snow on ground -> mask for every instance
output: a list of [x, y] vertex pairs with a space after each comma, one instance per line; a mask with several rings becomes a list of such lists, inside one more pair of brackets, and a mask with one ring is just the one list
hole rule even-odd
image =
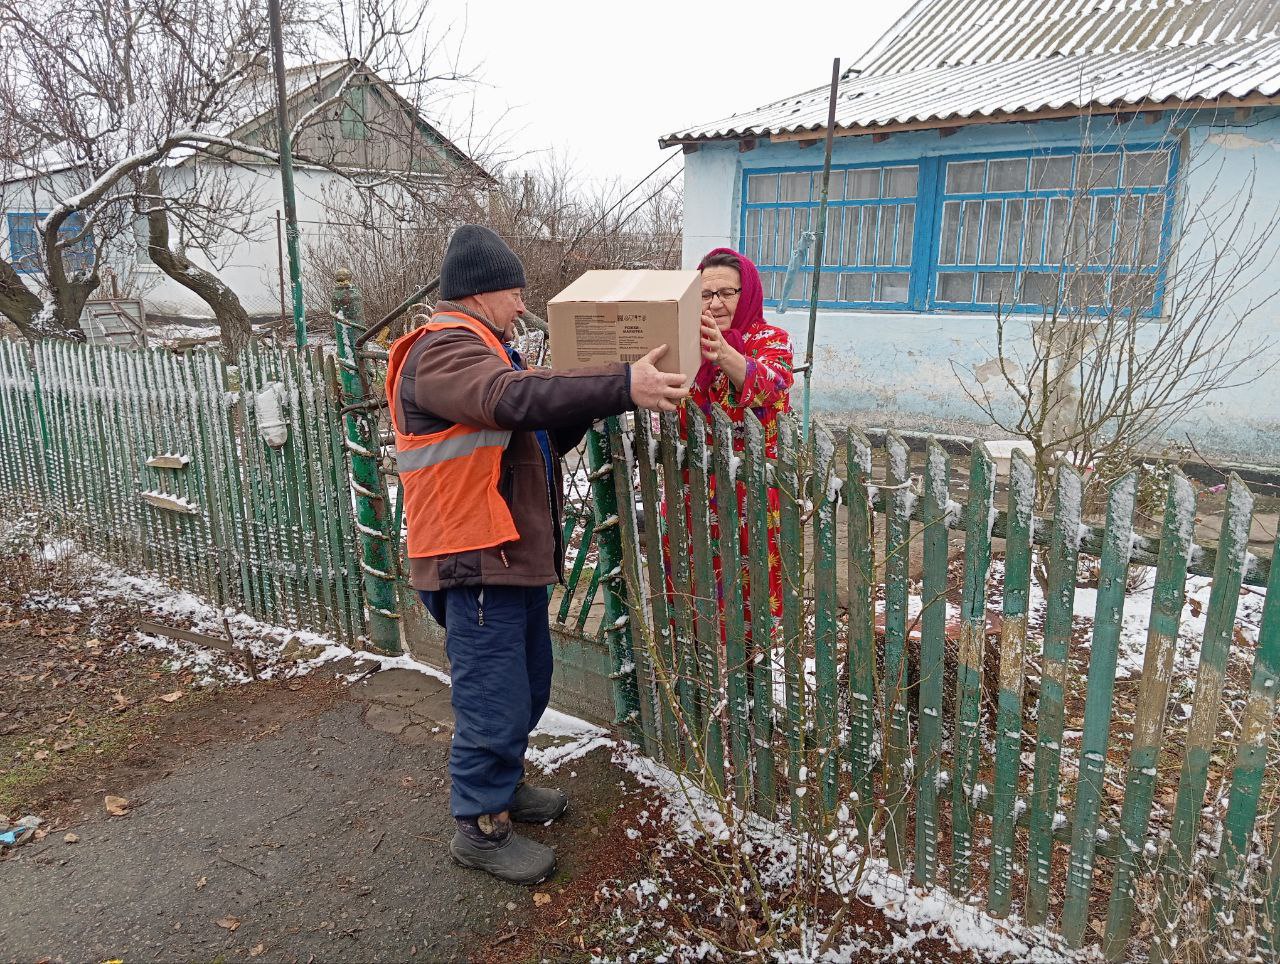
[[[823, 885], [838, 897], [862, 901], [905, 925], [905, 931], [886, 947], [882, 935], [862, 937], [858, 926], [833, 936], [824, 930], [834, 918], [829, 914], [798, 924], [798, 945], [772, 949], [768, 958], [779, 962], [872, 960], [897, 954], [928, 938], [943, 938], [957, 951], [971, 953], [984, 960], [1057, 961], [1072, 959], [1058, 936], [1046, 930], [1028, 927], [1016, 918], [998, 921], [940, 888], [922, 890], [890, 870], [884, 858], [867, 854], [853, 832], [835, 832], [816, 844], [785, 825], [735, 811], [731, 827], [720, 804], [688, 778], [678, 775], [626, 744], [619, 744], [613, 761], [661, 796], [661, 812], [638, 814], [640, 824], [661, 823], [673, 831], [675, 839], [659, 843], [660, 853], [671, 862], [698, 858], [692, 855], [707, 852], [706, 843], [732, 844], [751, 856], [760, 884], [770, 899], [785, 907], [781, 898], [803, 873], [802, 862], [809, 861], [809, 870], [816, 868]], [[631, 886], [631, 897], [643, 912], [646, 906], [662, 910], [681, 895], [672, 892], [673, 880], [647, 879]], [[674, 943], [655, 960], [700, 958], [712, 950], [691, 940], [684, 947]], [[841, 825], [852, 826], [846, 809]], [[629, 960], [625, 955], [604, 959]]]

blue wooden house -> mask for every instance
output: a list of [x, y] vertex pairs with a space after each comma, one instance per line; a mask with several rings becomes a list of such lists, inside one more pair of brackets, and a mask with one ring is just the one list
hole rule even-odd
[[[991, 436], [993, 428], [961, 387], [958, 369], [981, 381], [996, 374], [994, 315], [1031, 327], [1052, 304], [1101, 315], [1122, 303], [1153, 326], [1168, 318], [1193, 251], [1217, 250], [1233, 289], [1211, 307], [1226, 329], [1232, 317], [1246, 317], [1243, 342], [1280, 341], [1280, 301], [1267, 301], [1280, 286], [1280, 246], [1266, 239], [1268, 226], [1280, 219], [1280, 2], [1265, 0], [920, 0], [840, 78], [814, 371], [814, 408], [864, 424]], [[714, 245], [733, 244], [758, 262], [765, 280], [767, 310], [803, 345], [812, 275], [804, 261], [781, 313], [785, 271], [805, 233], [815, 229], [830, 94], [825, 85], [747, 112], [661, 137], [661, 146], [682, 145], [685, 153], [685, 264], [691, 266]], [[1190, 435], [1204, 450], [1249, 461], [1280, 462], [1280, 378], [1270, 373], [1252, 384], [1218, 392], [1167, 432], [1169, 439]], [[1255, 374], [1276, 360], [1266, 350], [1253, 353]], [[1245, 237], [1263, 237], [1245, 256]]]

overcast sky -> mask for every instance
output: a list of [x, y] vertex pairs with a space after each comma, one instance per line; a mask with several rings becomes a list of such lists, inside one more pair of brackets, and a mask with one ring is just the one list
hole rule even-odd
[[[479, 130], [498, 120], [507, 145], [524, 165], [553, 150], [568, 157], [579, 177], [633, 183], [661, 162], [665, 153], [657, 147], [658, 136], [742, 111], [830, 82], [832, 58], [841, 57], [842, 68], [855, 60], [909, 5], [910, 0], [808, 0], [712, 2], [697, 0], [646, 0], [622, 6], [590, 0], [430, 0], [437, 30], [451, 24], [459, 32], [464, 25], [463, 64], [478, 65], [483, 83], [473, 91]], [[447, 124], [455, 131], [472, 104], [470, 99], [453, 103]]]

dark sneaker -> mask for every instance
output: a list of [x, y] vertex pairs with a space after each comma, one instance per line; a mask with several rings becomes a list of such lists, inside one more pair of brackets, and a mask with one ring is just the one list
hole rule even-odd
[[489, 815], [473, 819], [456, 819], [458, 828], [450, 845], [451, 857], [461, 866], [484, 871], [502, 880], [519, 885], [535, 884], [547, 878], [555, 870], [555, 854], [551, 848], [518, 835], [513, 831], [509, 820], [498, 821]]
[[561, 790], [546, 788], [535, 788], [522, 781], [518, 786], [509, 809], [510, 818], [515, 821], [530, 823], [546, 823], [556, 819], [566, 812], [568, 804], [567, 796]]

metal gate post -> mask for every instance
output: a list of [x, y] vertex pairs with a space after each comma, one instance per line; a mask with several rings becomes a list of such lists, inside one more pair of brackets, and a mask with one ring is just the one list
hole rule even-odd
[[[598, 429], [588, 431], [586, 452], [596, 519], [600, 520], [596, 527], [600, 584], [604, 592], [605, 610], [603, 628], [612, 658], [613, 670], [611, 674], [616, 724], [625, 727], [630, 738], [638, 742], [641, 736], [639, 702], [630, 618], [625, 596], [625, 581], [622, 569], [623, 551], [619, 526], [619, 506], [612, 476], [615, 467], [609, 456], [609, 445]], [[606, 432], [619, 432], [618, 419], [608, 419]]]
[[356, 527], [360, 534], [363, 583], [368, 612], [369, 639], [375, 648], [386, 653], [401, 653], [400, 627], [394, 569], [399, 548], [399, 533], [390, 530], [386, 490], [378, 468], [378, 448], [377, 415], [381, 400], [369, 397], [368, 383], [361, 369], [362, 358], [356, 347], [356, 340], [365, 328], [361, 294], [346, 270], [337, 273], [332, 300], [345, 429], [344, 443], [350, 454], [350, 483], [356, 498]]

